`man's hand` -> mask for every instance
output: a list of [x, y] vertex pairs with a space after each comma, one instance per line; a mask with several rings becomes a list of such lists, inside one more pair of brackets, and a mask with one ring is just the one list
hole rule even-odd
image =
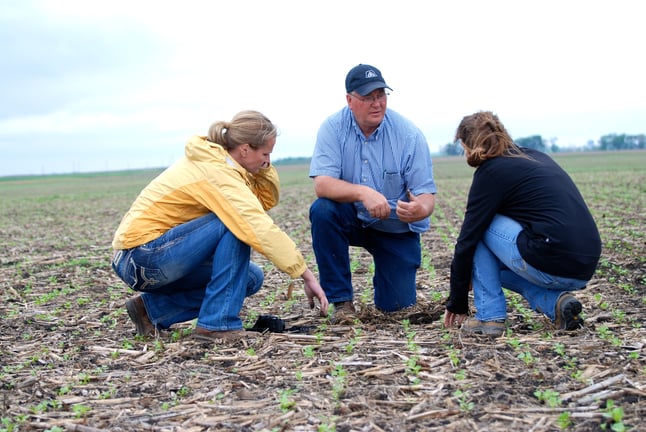
[[382, 219], [387, 219], [390, 215], [391, 209], [387, 199], [386, 199], [384, 195], [377, 191], [368, 187], [365, 187], [362, 192], [362, 202], [364, 206], [368, 211], [371, 217]]
[[434, 194], [423, 194], [416, 196], [410, 191], [408, 191], [409, 202], [398, 200], [396, 210], [396, 214], [402, 222], [411, 223], [421, 220], [430, 216], [434, 208]]

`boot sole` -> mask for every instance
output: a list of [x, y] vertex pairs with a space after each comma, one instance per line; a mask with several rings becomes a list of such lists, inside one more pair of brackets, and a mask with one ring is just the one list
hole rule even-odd
[[559, 323], [559, 328], [565, 330], [575, 330], [581, 328], [583, 325], [583, 320], [580, 316], [582, 310], [582, 306], [580, 302], [573, 297], [564, 300], [565, 304], [561, 306], [562, 311], [561, 311]]

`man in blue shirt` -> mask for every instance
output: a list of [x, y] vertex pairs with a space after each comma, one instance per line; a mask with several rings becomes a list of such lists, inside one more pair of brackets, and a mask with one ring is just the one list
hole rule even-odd
[[375, 306], [386, 313], [414, 305], [416, 301], [416, 273], [421, 261], [420, 234], [430, 228], [430, 216], [434, 208], [436, 188], [434, 181], [429, 148], [422, 132], [409, 120], [387, 107], [387, 86], [380, 71], [376, 67], [360, 64], [350, 70], [346, 77], [346, 106], [326, 119], [320, 127], [311, 163], [310, 172], [318, 199], [311, 206], [310, 215], [312, 238], [321, 284], [330, 302], [335, 304], [334, 322], [351, 321], [355, 313], [350, 265], [349, 246], [363, 247], [372, 255], [375, 266], [373, 281]]

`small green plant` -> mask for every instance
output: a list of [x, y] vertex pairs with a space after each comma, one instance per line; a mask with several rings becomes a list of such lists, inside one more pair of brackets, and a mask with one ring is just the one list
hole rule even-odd
[[360, 292], [359, 297], [360, 303], [365, 305], [369, 303], [371, 299], [372, 295], [372, 291], [369, 289], [364, 289]]
[[615, 406], [614, 401], [609, 399], [606, 403], [606, 407], [603, 416], [606, 420], [601, 426], [602, 430], [606, 430], [608, 425], [610, 425], [610, 430], [617, 432], [623, 432], [629, 429], [623, 423], [623, 418], [624, 414], [623, 409], [619, 406]]
[[445, 298], [446, 297], [446, 293], [437, 291], [433, 291], [431, 294], [431, 298], [433, 302], [437, 303], [441, 303]]
[[620, 346], [623, 344], [622, 340], [613, 333], [608, 326], [604, 325], [600, 325], [597, 329], [598, 336], [603, 340], [607, 340], [614, 346]]
[[469, 393], [460, 389], [456, 389], [453, 395], [458, 401], [461, 412], [468, 412], [472, 411], [474, 407], [474, 403], [469, 400]]
[[266, 297], [261, 302], [261, 306], [264, 307], [268, 307], [272, 305], [275, 302], [277, 293], [275, 292], [277, 291], [269, 291]]
[[576, 370], [577, 368], [578, 358], [574, 356], [570, 357], [566, 357], [566, 362], [564, 366], [564, 369], [569, 370]]
[[84, 385], [89, 383], [91, 378], [90, 374], [83, 372], [82, 372], [78, 374], [78, 377], [79, 383]]
[[458, 366], [460, 361], [459, 356], [460, 350], [455, 349], [452, 345], [449, 350], [448, 354], [450, 361], [452, 367], [455, 368]]
[[564, 411], [558, 416], [557, 423], [559, 427], [563, 430], [567, 429], [568, 428], [572, 425], [571, 416], [570, 412]]
[[76, 405], [72, 405], [72, 411], [75, 415], [76, 418], [81, 418], [91, 411], [91, 407], [81, 404], [74, 404]]
[[354, 335], [349, 341], [345, 348], [347, 353], [350, 354], [353, 352], [354, 348], [357, 344], [360, 336], [361, 334], [361, 328], [355, 328], [354, 331]]
[[280, 408], [282, 412], [286, 412], [292, 409], [296, 404], [294, 400], [290, 397], [297, 391], [293, 389], [285, 389], [279, 391]]
[[89, 303], [90, 301], [90, 299], [86, 297], [76, 298], [76, 302], [78, 306], [83, 306]]
[[548, 390], [536, 390], [533, 395], [540, 401], [546, 405], [551, 408], [555, 408], [561, 405], [562, 402], [559, 393], [555, 391], [547, 389]]
[[620, 324], [626, 322], [626, 315], [625, 311], [618, 309], [614, 309], [612, 312], [612, 316], [615, 321]]
[[47, 412], [49, 406], [51, 401], [45, 400], [39, 403], [31, 408], [31, 411], [36, 414], [41, 414]]
[[417, 376], [421, 370], [422, 366], [418, 363], [419, 361], [419, 357], [415, 355], [407, 359], [406, 364], [406, 371], [407, 373], [412, 375]]
[[342, 364], [336, 364], [333, 369], [331, 373], [333, 379], [332, 390], [334, 400], [338, 401], [345, 392], [345, 384], [347, 373]]
[[323, 331], [325, 330], [321, 329], [315, 333], [315, 339], [318, 345], [321, 345], [323, 341], [324, 334]]
[[407, 340], [407, 347], [410, 351], [415, 352], [419, 352], [419, 345], [415, 341], [416, 331], [412, 330], [410, 326], [410, 322], [408, 319], [404, 319], [402, 322], [404, 330]]
[[519, 353], [517, 357], [523, 361], [528, 367], [536, 362], [536, 360], [529, 351], [527, 351]]
[[572, 372], [570, 376], [574, 379], [578, 381], [584, 381], [583, 375], [583, 371], [581, 370], [576, 370]]
[[0, 422], [3, 426], [0, 430], [0, 431], [5, 432], [12, 432], [16, 430], [17, 424], [13, 422], [11, 418], [6, 417], [2, 417], [1, 419], [0, 417]]
[[314, 356], [314, 349], [311, 345], [307, 345], [302, 348], [303, 353], [306, 358], [313, 358]]
[[[336, 432], [336, 426], [334, 422], [335, 419], [333, 418], [331, 423], [324, 422], [320, 424], [317, 428], [317, 432]], [[328, 420], [327, 417], [326, 420]]]
[[259, 315], [259, 312], [255, 310], [251, 310], [253, 311], [250, 311], [245, 320], [243, 326], [247, 329], [252, 328], [253, 326], [257, 320]]
[[177, 396], [181, 398], [183, 398], [187, 396], [191, 393], [191, 389], [189, 387], [183, 386], [177, 391]]
[[111, 385], [109, 389], [104, 391], [100, 393], [99, 398], [100, 399], [109, 399], [113, 397], [117, 391], [115, 386], [113, 385]]
[[70, 393], [73, 387], [69, 384], [63, 384], [59, 389], [57, 393], [61, 396]]
[[515, 337], [508, 340], [507, 339], [507, 344], [515, 350], [517, 350], [522, 346], [522, 342]]

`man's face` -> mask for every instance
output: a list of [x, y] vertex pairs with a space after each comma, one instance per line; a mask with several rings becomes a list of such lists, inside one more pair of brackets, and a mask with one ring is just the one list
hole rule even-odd
[[346, 96], [348, 105], [354, 115], [356, 120], [363, 132], [368, 134], [373, 132], [383, 120], [386, 111], [387, 103], [387, 94], [384, 88], [372, 90], [372, 92], [365, 96], [362, 96], [354, 92]]

